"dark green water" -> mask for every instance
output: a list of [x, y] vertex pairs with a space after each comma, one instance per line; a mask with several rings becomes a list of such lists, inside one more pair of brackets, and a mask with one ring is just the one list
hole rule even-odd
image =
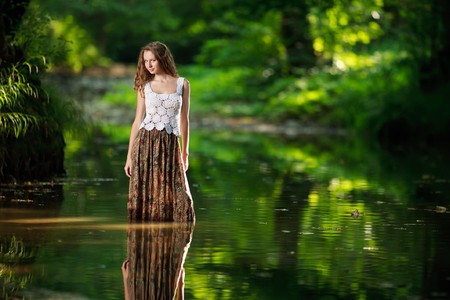
[[[326, 136], [316, 137], [307, 136], [283, 137], [268, 134], [222, 130], [212, 131], [193, 129], [191, 135], [191, 153], [188, 177], [195, 204], [197, 220], [185, 261], [185, 299], [450, 299], [450, 236], [448, 232], [450, 221], [450, 178], [449, 161], [443, 150], [425, 149], [392, 155], [357, 140]], [[123, 299], [124, 290], [121, 266], [127, 255], [126, 205], [128, 184], [123, 168], [127, 144], [125, 138], [118, 138], [112, 130], [83, 138], [69, 140], [66, 159], [67, 177], [56, 183], [44, 183], [25, 186], [0, 186], [0, 213], [0, 281], [3, 298], [14, 294], [27, 299]], [[141, 237], [144, 242], [154, 239], [150, 229]], [[148, 287], [160, 290], [170, 288], [160, 283]], [[360, 216], [351, 216], [356, 209], [360, 212]], [[172, 236], [172, 243], [177, 243], [177, 236]]]

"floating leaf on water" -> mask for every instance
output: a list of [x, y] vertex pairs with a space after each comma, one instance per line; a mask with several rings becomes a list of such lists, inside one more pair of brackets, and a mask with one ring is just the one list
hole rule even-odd
[[447, 209], [446, 207], [442, 206], [436, 206], [436, 210], [434, 210], [438, 213], [445, 213]]
[[355, 219], [359, 217], [360, 216], [364, 216], [365, 214], [364, 212], [360, 212], [358, 211], [360, 210], [356, 209], [352, 212], [351, 213], [351, 217]]

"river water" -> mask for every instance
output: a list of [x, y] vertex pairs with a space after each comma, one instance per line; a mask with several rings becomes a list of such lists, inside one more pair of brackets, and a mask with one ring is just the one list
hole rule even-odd
[[128, 179], [122, 171], [126, 154], [128, 127], [113, 126], [89, 130], [85, 135], [68, 137], [66, 153], [67, 176], [56, 181], [0, 187], [0, 284], [3, 298], [34, 299], [124, 299], [122, 264], [126, 260], [145, 271], [134, 275], [138, 286], [149, 293], [164, 295], [173, 290], [180, 264], [184, 261], [184, 294], [186, 299], [450, 299], [450, 234], [450, 178], [449, 161], [445, 150], [432, 148], [389, 153], [368, 142], [343, 135], [284, 135], [225, 128], [193, 128], [191, 134], [191, 151], [188, 177], [197, 216], [195, 228], [153, 225], [138, 227], [126, 226]]

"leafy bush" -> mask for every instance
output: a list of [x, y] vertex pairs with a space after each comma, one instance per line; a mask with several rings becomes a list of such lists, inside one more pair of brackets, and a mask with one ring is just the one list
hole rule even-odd
[[[8, 15], [9, 19], [13, 17], [18, 26], [9, 28], [4, 40], [0, 42], [8, 50], [3, 53], [0, 62], [1, 67], [0, 76], [0, 178], [10, 180], [21, 180], [42, 179], [63, 174], [64, 149], [63, 128], [76, 114], [73, 106], [44, 90], [39, 76], [44, 72], [52, 58], [56, 58], [64, 51], [55, 43], [48, 43], [49, 18], [41, 17], [36, 6], [31, 5], [25, 15]], [[4, 8], [14, 10], [14, 6]]]

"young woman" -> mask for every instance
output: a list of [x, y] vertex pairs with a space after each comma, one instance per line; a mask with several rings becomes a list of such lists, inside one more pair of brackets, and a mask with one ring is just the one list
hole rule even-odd
[[[126, 175], [130, 178], [128, 208], [128, 221], [194, 222], [195, 218], [193, 203], [185, 173], [188, 169], [189, 141], [189, 121], [190, 87], [188, 80], [178, 76], [173, 57], [168, 47], [160, 42], [152, 42], [142, 48], [139, 55], [136, 75], [134, 81], [134, 88], [137, 93], [137, 105], [135, 118], [132, 125], [126, 163], [124, 168]], [[182, 142], [180, 147], [179, 136]]]

